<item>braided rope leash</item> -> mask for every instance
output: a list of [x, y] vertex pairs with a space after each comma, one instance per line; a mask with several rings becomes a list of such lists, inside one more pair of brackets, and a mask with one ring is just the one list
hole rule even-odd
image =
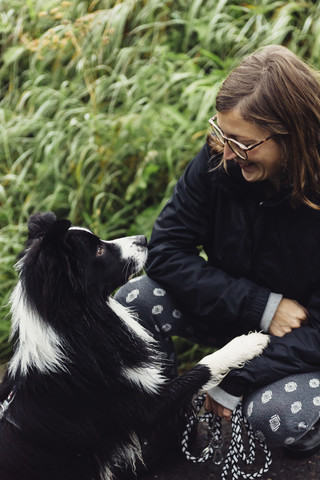
[[[216, 462], [219, 462], [219, 458], [221, 455], [221, 462], [222, 458], [221, 450], [223, 443], [221, 432], [221, 419], [217, 416], [215, 426], [213, 425], [214, 416], [211, 412], [207, 411], [202, 415], [198, 415], [205, 401], [205, 393], [195, 398], [195, 411], [193, 411], [189, 417], [187, 414], [187, 422], [185, 431], [183, 432], [181, 446], [182, 444], [182, 451], [188, 460], [194, 463], [202, 463], [214, 457]], [[193, 456], [188, 449], [189, 440], [189, 436], [191, 433], [194, 425], [199, 422], [206, 422], [208, 425], [208, 434], [209, 442], [208, 446], [204, 449], [199, 457]]]
[[[264, 473], [268, 472], [272, 462], [271, 453], [266, 444], [255, 435], [248, 421], [242, 414], [242, 405], [240, 403], [232, 415], [231, 426], [232, 424], [232, 435], [231, 440], [222, 470], [221, 480], [226, 480], [229, 472], [231, 469], [232, 480], [236, 480], [240, 478], [247, 480], [253, 480], [261, 477]], [[223, 459], [222, 450], [223, 442], [221, 418], [207, 411], [202, 415], [198, 415], [204, 404], [206, 395], [204, 394], [199, 396], [195, 400], [195, 407], [196, 411], [191, 415], [187, 417], [186, 429], [183, 433], [182, 446], [182, 450], [188, 460], [194, 463], [202, 463], [212, 459], [214, 463], [218, 465], [222, 463]], [[198, 457], [193, 456], [188, 449], [189, 437], [192, 431], [194, 425], [199, 422], [206, 422], [208, 425], [208, 434], [209, 442], [207, 446]], [[256, 441], [264, 452], [265, 458], [264, 466], [254, 473], [246, 473], [242, 471], [239, 465], [240, 460], [246, 465], [252, 465], [256, 457]], [[247, 455], [243, 443], [243, 425], [248, 435], [249, 451]]]

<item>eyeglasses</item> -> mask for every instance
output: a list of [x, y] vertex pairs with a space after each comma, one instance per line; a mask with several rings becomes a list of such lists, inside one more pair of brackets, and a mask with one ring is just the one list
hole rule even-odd
[[248, 156], [247, 152], [251, 150], [265, 142], [276, 135], [273, 134], [258, 142], [250, 146], [246, 146], [235, 140], [225, 136], [219, 126], [215, 122], [217, 118], [217, 114], [215, 116], [208, 120], [212, 128], [213, 133], [218, 142], [223, 146], [227, 143], [231, 150], [240, 158], [244, 160], [248, 160]]

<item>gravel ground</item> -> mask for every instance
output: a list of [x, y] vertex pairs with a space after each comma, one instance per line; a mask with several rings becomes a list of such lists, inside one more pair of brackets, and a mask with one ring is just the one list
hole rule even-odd
[[[177, 453], [168, 456], [162, 459], [161, 463], [154, 467], [153, 471], [144, 474], [141, 478], [145, 480], [220, 480], [222, 468], [209, 461], [203, 464], [194, 464], [186, 460], [182, 454]], [[263, 480], [320, 480], [320, 448], [319, 452], [310, 457], [301, 459], [288, 457], [282, 448], [272, 450], [272, 464], [268, 472], [259, 477]], [[254, 470], [250, 467], [246, 467], [242, 470], [252, 473], [260, 469], [264, 463], [263, 451], [257, 450], [257, 462]], [[206, 436], [204, 427], [200, 426], [197, 443], [200, 448], [206, 445]], [[224, 435], [227, 442], [230, 437], [230, 429], [229, 425], [224, 425]], [[232, 478], [229, 472], [228, 480]]]

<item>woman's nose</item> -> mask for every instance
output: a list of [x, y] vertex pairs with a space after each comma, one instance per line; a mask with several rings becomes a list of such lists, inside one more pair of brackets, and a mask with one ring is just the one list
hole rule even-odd
[[226, 142], [224, 146], [224, 156], [225, 160], [232, 160], [236, 158], [237, 158], [237, 156], [229, 146], [227, 142]]

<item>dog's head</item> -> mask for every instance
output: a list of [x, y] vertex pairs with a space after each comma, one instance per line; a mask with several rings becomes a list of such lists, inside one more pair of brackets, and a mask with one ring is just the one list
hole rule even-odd
[[111, 241], [102, 240], [87, 229], [79, 227], [71, 227], [71, 222], [67, 220], [57, 220], [53, 213], [39, 213], [30, 217], [28, 224], [29, 232], [27, 247], [17, 265], [29, 299], [33, 298], [38, 308], [50, 298], [49, 304], [52, 303], [52, 290], [54, 289], [56, 296], [60, 292], [59, 298], [80, 298], [84, 296], [94, 298], [99, 297], [105, 299], [119, 286], [127, 281], [130, 276], [140, 271], [144, 266], [147, 256], [147, 244], [145, 236], [133, 236]]

